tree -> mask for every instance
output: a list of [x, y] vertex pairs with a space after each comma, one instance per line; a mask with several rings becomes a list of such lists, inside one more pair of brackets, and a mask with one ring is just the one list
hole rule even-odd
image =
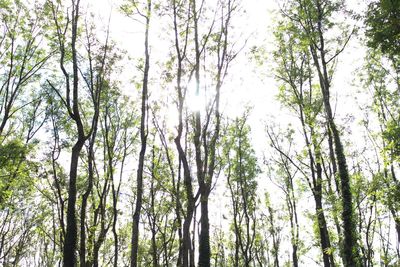
[[[282, 227], [278, 224], [279, 220], [279, 215], [272, 205], [269, 193], [266, 193], [265, 200], [265, 202], [268, 214], [265, 219], [268, 223], [268, 231], [272, 239], [272, 246], [271, 251], [273, 258], [272, 262], [274, 263], [269, 265], [271, 266], [278, 267], [280, 266], [280, 254], [281, 244], [282, 238], [280, 233], [282, 229]], [[270, 261], [269, 256], [268, 258], [268, 264]]]
[[257, 207], [259, 200], [257, 197], [257, 183], [256, 178], [259, 173], [259, 169], [256, 158], [249, 139], [250, 129], [247, 123], [247, 118], [248, 114], [245, 114], [241, 117], [236, 119], [229, 127], [225, 136], [226, 140], [224, 146], [224, 154], [227, 158], [226, 170], [228, 187], [230, 192], [231, 203], [233, 210], [233, 224], [231, 227], [234, 234], [235, 243], [234, 262], [233, 266], [250, 266], [255, 263], [256, 253], [256, 246], [255, 241], [257, 233], [258, 218], [257, 211]]
[[[400, 95], [398, 2], [389, 0], [355, 1], [368, 9], [363, 18], [349, 11], [344, 0], [288, 0], [279, 2], [281, 12], [267, 19], [278, 20], [268, 31], [258, 31], [246, 41], [243, 35], [259, 28], [250, 27], [262, 10], [262, 2], [243, 6], [239, 0], [184, 0], [152, 1], [124, 0], [118, 11], [96, 1], [60, 1], [0, 0], [0, 162], [0, 265], [9, 266], [207, 266], [277, 266], [321, 265], [326, 267], [341, 266], [397, 266], [400, 258], [400, 185], [399, 181], [400, 141]], [[368, 53], [362, 60], [363, 68], [353, 73], [343, 73], [340, 69], [344, 51], [354, 52], [348, 43]], [[276, 98], [262, 98], [257, 91], [262, 88], [261, 82], [273, 87]], [[267, 67], [268, 77], [263, 81], [263, 66], [251, 64], [247, 52]], [[122, 19], [127, 32], [116, 31], [110, 22]], [[229, 111], [249, 106], [246, 99], [255, 104], [238, 117]], [[336, 90], [349, 78], [355, 79], [346, 90]], [[267, 125], [263, 130], [258, 120], [265, 110]], [[274, 38], [273, 49], [261, 40], [269, 36]], [[365, 31], [356, 31], [357, 27], [360, 18], [364, 19]], [[335, 111], [335, 103], [340, 107], [348, 104], [349, 109]]]
[[288, 133], [283, 135], [288, 142], [288, 151], [282, 148], [282, 144], [281, 143], [283, 138], [268, 130], [268, 133], [272, 147], [277, 150], [279, 156], [273, 159], [272, 166], [271, 168], [276, 168], [275, 172], [277, 177], [274, 181], [283, 192], [285, 196], [285, 201], [289, 215], [290, 227], [290, 234], [292, 249], [292, 260], [293, 266], [298, 266], [299, 262], [299, 251], [301, 247], [300, 234], [297, 206], [297, 195], [300, 194], [295, 188], [296, 177], [299, 170], [293, 170], [292, 162], [290, 160], [289, 155], [291, 155], [291, 150], [293, 143], [292, 131], [288, 130]]
[[0, 6], [0, 28], [2, 32], [0, 40], [0, 176], [0, 265], [18, 265], [23, 264], [24, 256], [31, 252], [33, 245], [32, 235], [36, 231], [42, 214], [40, 210], [32, 210], [39, 172], [38, 162], [31, 157], [36, 151], [39, 141], [35, 137], [46, 119], [40, 88], [37, 84], [41, 77], [43, 69], [52, 54], [48, 48], [41, 45], [41, 39], [47, 24], [42, 14], [43, 6], [37, 2], [33, 5], [19, 1], [1, 1]]
[[[46, 24], [42, 15], [43, 7], [37, 4], [33, 7], [37, 10], [32, 13], [28, 6], [19, 1], [13, 2], [2, 1], [1, 4], [1, 10], [0, 14], [1, 22], [0, 26], [4, 31], [0, 39], [0, 61], [3, 66], [0, 73], [0, 82], [1, 86], [0, 95], [0, 135], [2, 139], [11, 134], [12, 128], [7, 129], [7, 122], [20, 111], [30, 104], [38, 101], [35, 96], [31, 99], [27, 93], [29, 89], [32, 90], [30, 86], [33, 82], [37, 81], [40, 76], [40, 71], [53, 53], [44, 48], [40, 43]], [[23, 100], [26, 96], [26, 101]]]
[[[308, 163], [309, 169], [301, 167], [300, 155], [296, 155], [290, 154], [293, 140], [293, 132], [290, 130], [280, 138], [276, 135], [267, 131], [273, 147], [280, 155], [279, 163], [283, 164], [286, 174], [291, 176], [288, 167], [288, 163], [306, 178], [307, 183], [313, 195], [315, 203], [315, 214], [319, 231], [318, 234], [324, 262], [324, 266], [335, 266], [332, 248], [323, 203], [323, 199], [324, 175], [323, 170], [324, 166], [322, 150], [322, 144], [325, 140], [323, 130], [317, 125], [321, 124], [322, 98], [318, 91], [314, 92], [317, 85], [313, 85], [313, 74], [310, 61], [311, 56], [307, 47], [297, 43], [298, 34], [294, 25], [289, 22], [287, 25], [281, 25], [276, 35], [277, 41], [277, 52], [274, 54], [278, 64], [276, 71], [276, 76], [282, 83], [280, 87], [279, 98], [283, 105], [295, 113], [300, 123], [301, 129], [301, 134], [305, 145], [304, 149]], [[288, 142], [289, 152], [282, 148], [282, 143], [284, 139]], [[296, 158], [300, 160], [293, 160]]]
[[378, 49], [391, 60], [394, 68], [398, 74], [400, 70], [399, 68], [400, 44], [399, 40], [400, 32], [400, 22], [398, 18], [400, 15], [400, 1], [382, 0], [378, 1], [372, 1], [368, 6], [365, 22], [367, 29], [366, 33], [368, 46], [374, 49]]
[[[69, 177], [66, 232], [63, 249], [63, 254], [64, 266], [77, 266], [75, 253], [77, 244], [77, 223], [76, 214], [77, 184], [79, 160], [83, 146], [87, 140], [91, 138], [92, 148], [95, 139], [100, 110], [101, 96], [104, 86], [104, 70], [108, 54], [108, 37], [101, 50], [100, 57], [96, 57], [92, 52], [93, 38], [86, 27], [86, 31], [88, 68], [87, 72], [83, 72], [84, 63], [78, 58], [79, 42], [79, 34], [80, 0], [72, 1], [71, 15], [62, 20], [59, 13], [64, 7], [58, 3], [48, 2], [49, 8], [52, 14], [56, 39], [52, 41], [57, 45], [59, 58], [60, 69], [64, 79], [65, 92], [63, 96], [61, 91], [49, 80], [46, 81], [57, 94], [71, 120], [74, 121], [76, 129], [76, 140], [72, 148]], [[93, 112], [87, 120], [88, 110], [83, 110], [83, 101], [79, 94], [83, 88], [85, 88]], [[92, 167], [89, 167], [89, 186], [87, 191], [90, 194], [92, 177]], [[83, 253], [81, 260], [85, 260], [84, 241], [84, 233], [83, 231], [81, 252]], [[88, 196], [88, 193], [83, 198], [84, 204], [82, 210], [85, 215], [85, 202]], [[72, 66], [72, 75], [68, 72], [67, 67], [70, 63]], [[89, 162], [92, 162], [93, 152], [89, 152], [90, 158]], [[68, 41], [69, 33], [72, 40]], [[85, 83], [80, 83], [81, 77]]]
[[327, 32], [334, 27], [333, 16], [342, 12], [342, 4], [339, 0], [334, 2], [328, 1], [306, 1], [300, 0], [291, 2], [288, 8], [282, 12], [297, 28], [300, 32], [301, 39], [299, 41], [305, 42], [310, 52], [315, 70], [318, 78], [326, 117], [326, 122], [334, 144], [335, 159], [338, 167], [338, 175], [340, 179], [340, 189], [342, 205], [342, 211], [343, 231], [344, 237], [343, 242], [344, 264], [351, 266], [360, 266], [359, 248], [358, 247], [356, 231], [356, 219], [354, 213], [349, 171], [348, 170], [344, 149], [340, 132], [335, 122], [331, 105], [330, 98], [333, 69], [333, 63], [344, 49], [351, 37], [351, 33], [341, 32], [343, 37], [339, 37], [337, 42], [333, 42], [327, 36]]
[[[394, 73], [392, 68], [386, 66], [384, 57], [378, 50], [371, 50], [365, 61], [364, 69], [364, 73], [361, 77], [361, 82], [372, 97], [372, 103], [368, 104], [368, 108], [371, 112], [364, 122], [366, 128], [374, 142], [372, 145], [381, 153], [378, 160], [380, 164], [377, 166], [375, 175], [382, 178], [384, 185], [379, 189], [387, 192], [385, 194], [387, 197], [381, 201], [389, 210], [394, 220], [397, 234], [397, 254], [400, 255], [399, 247], [400, 241], [400, 223], [397, 204], [398, 203], [397, 196], [400, 189], [400, 184], [397, 178], [396, 165], [399, 153], [398, 148], [398, 132], [399, 126], [398, 119], [400, 112], [397, 104], [400, 96], [398, 93], [398, 76]], [[377, 118], [377, 124], [371, 123], [373, 117], [373, 113]], [[372, 134], [378, 132], [378, 137]]]
[[149, 42], [149, 32], [152, 7], [152, 1], [148, 0], [146, 4], [145, 14], [142, 14], [138, 9], [137, 4], [133, 2], [134, 6], [138, 12], [145, 20], [145, 53], [142, 88], [141, 105], [141, 117], [140, 130], [141, 148], [138, 162], [136, 191], [136, 202], [133, 216], [131, 250], [131, 266], [134, 267], [138, 266], [137, 263], [139, 240], [139, 225], [143, 194], [143, 175], [145, 156], [147, 145], [148, 125], [147, 127], [148, 109], [148, 95], [149, 71], [150, 65]]

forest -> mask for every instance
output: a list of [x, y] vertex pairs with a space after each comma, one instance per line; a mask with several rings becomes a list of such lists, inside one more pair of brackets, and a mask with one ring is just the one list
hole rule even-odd
[[0, 0], [0, 266], [93, 267], [100, 266], [163, 267], [267, 267], [304, 266], [345, 267], [400, 266], [400, 0]]

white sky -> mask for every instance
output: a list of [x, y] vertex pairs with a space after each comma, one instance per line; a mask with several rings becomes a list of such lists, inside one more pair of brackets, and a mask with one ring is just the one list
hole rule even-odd
[[[242, 32], [243, 40], [239, 40], [239, 46], [248, 38], [247, 46], [239, 55], [231, 65], [228, 77], [222, 90], [222, 106], [224, 113], [231, 117], [240, 116], [246, 106], [254, 106], [251, 119], [256, 137], [259, 129], [263, 128], [261, 121], [265, 120], [270, 114], [274, 114], [279, 106], [274, 97], [276, 85], [270, 70], [256, 70], [257, 67], [251, 62], [250, 48], [253, 46], [266, 46], [271, 48], [272, 41], [272, 35], [269, 31], [272, 26], [272, 22], [271, 18], [275, 16], [277, 6], [275, 1], [248, 0], [244, 0], [241, 5], [246, 11], [245, 15], [241, 17], [234, 17], [233, 19], [238, 28], [237, 31]], [[104, 28], [108, 23], [108, 19], [111, 10], [111, 21], [110, 28], [111, 38], [116, 41], [119, 47], [127, 51], [128, 55], [133, 58], [139, 58], [143, 56], [143, 25], [125, 16], [118, 12], [118, 8], [123, 1], [119, 0], [115, 1], [111, 0], [93, 0], [87, 2], [93, 12], [100, 15], [99, 26]], [[166, 47], [160, 44], [161, 41], [158, 35], [162, 26], [157, 24], [158, 22], [153, 20], [150, 28], [151, 36], [150, 42], [151, 48], [151, 60], [168, 56]], [[131, 60], [131, 66], [125, 68], [125, 76], [127, 80], [132, 79], [132, 73], [135, 73], [135, 62]], [[149, 90], [153, 91], [153, 95], [158, 90], [157, 85]], [[151, 65], [150, 76], [154, 75], [154, 65]], [[124, 89], [129, 95], [133, 89], [128, 87]], [[266, 64], [263, 68], [267, 68]]]
[[[228, 78], [222, 90], [223, 94], [222, 106], [226, 114], [232, 117], [240, 115], [246, 106], [252, 106], [253, 110], [249, 119], [252, 132], [253, 141], [257, 154], [261, 158], [268, 144], [264, 129], [266, 123], [275, 122], [284, 129], [287, 124], [298, 120], [286, 109], [282, 109], [275, 97], [277, 93], [277, 84], [273, 76], [273, 62], [269, 52], [274, 50], [273, 26], [278, 14], [278, 5], [276, 0], [242, 0], [242, 7], [246, 10], [246, 14], [240, 17], [233, 17], [237, 30], [244, 37], [249, 37], [246, 47], [231, 65]], [[99, 29], [106, 27], [111, 11], [111, 21], [110, 28], [111, 38], [134, 59], [143, 57], [143, 37], [144, 29], [143, 25], [121, 14], [118, 10], [123, 0], [90, 0], [85, 2], [95, 14], [99, 15]], [[332, 96], [337, 96], [341, 100], [337, 102], [336, 111], [338, 117], [343, 118], [349, 113], [353, 114], [359, 111], [353, 97], [357, 88], [351, 86], [354, 78], [353, 73], [362, 63], [364, 49], [360, 49], [356, 38], [350, 42], [348, 47], [341, 56], [334, 79]], [[165, 25], [161, 24], [153, 19], [150, 30], [151, 34], [150, 44], [151, 48], [151, 59], [154, 64], [154, 59], [167, 57], [168, 47], [163, 46], [159, 36], [160, 32]], [[251, 59], [250, 48], [253, 46], [263, 47], [267, 52], [267, 58], [265, 64], [258, 67]], [[133, 73], [137, 73], [135, 69], [135, 63], [133, 59], [128, 66], [124, 67], [124, 76], [127, 81], [132, 79]], [[361, 1], [351, 0], [346, 3], [360, 13], [366, 4]], [[149, 89], [151, 93], [157, 94], [160, 89], [155, 85]], [[150, 76], [154, 75], [156, 65], [151, 65]], [[126, 87], [125, 92], [131, 95], [133, 88]], [[361, 138], [356, 137], [352, 140], [362, 142]], [[171, 111], [171, 117], [176, 118], [175, 114]]]
[[[283, 129], [290, 123], [296, 121], [289, 111], [281, 108], [275, 97], [277, 90], [277, 84], [273, 76], [271, 57], [267, 58], [266, 63], [260, 67], [251, 62], [250, 48], [255, 45], [264, 47], [267, 52], [273, 49], [273, 36], [272, 32], [273, 20], [277, 15], [277, 5], [275, 1], [269, 0], [242, 0], [242, 6], [247, 12], [245, 16], [238, 18], [234, 18], [238, 27], [237, 31], [244, 33], [240, 36], [250, 36], [247, 46], [232, 64], [227, 81], [223, 89], [223, 106], [225, 113], [232, 117], [240, 115], [246, 105], [253, 106], [253, 110], [249, 122], [252, 129], [252, 138], [257, 154], [261, 158], [268, 145], [264, 130], [266, 123], [275, 122]], [[348, 114], [354, 115], [357, 119], [361, 119], [362, 112], [358, 107], [358, 103], [354, 97], [357, 91], [357, 87], [353, 86], [355, 71], [363, 64], [364, 50], [354, 37], [340, 57], [332, 89], [333, 103], [336, 103], [336, 114], [339, 126]], [[142, 57], [143, 53], [143, 25], [119, 13], [118, 9], [122, 0], [92, 0], [85, 1], [96, 14], [100, 15], [99, 27], [106, 27], [111, 9], [111, 21], [110, 30], [112, 39], [134, 59]], [[152, 59], [167, 57], [168, 47], [163, 46], [158, 36], [159, 32], [164, 27], [153, 20], [151, 27], [151, 37], [150, 42]], [[356, 144], [364, 142], [361, 137], [363, 131], [357, 120], [346, 126], [352, 128], [353, 136], [344, 136]], [[137, 73], [135, 69], [135, 62], [133, 59], [124, 69], [124, 79], [131, 80], [133, 73]], [[365, 7], [365, 2], [353, 0], [346, 3], [360, 13]], [[214, 211], [217, 218], [222, 218], [224, 201], [218, 201], [218, 208]], [[268, 188], [271, 192], [271, 184], [268, 178], [264, 177], [264, 182], [259, 183], [261, 188]], [[160, 90], [156, 85], [149, 89], [153, 94]], [[126, 93], [131, 94], [130, 90], [134, 88], [126, 87]], [[151, 66], [150, 76], [154, 75], [153, 70]], [[336, 96], [341, 101], [335, 101]], [[280, 195], [275, 193], [274, 198]], [[176, 117], [172, 111], [171, 116]]]
[[[240, 115], [246, 106], [252, 106], [253, 110], [249, 119], [256, 151], [260, 157], [267, 143], [264, 128], [266, 123], [273, 121], [284, 128], [289, 123], [296, 120], [287, 109], [281, 109], [279, 102], [275, 98], [277, 91], [277, 84], [273, 76], [272, 63], [272, 58], [268, 52], [273, 51], [273, 24], [277, 17], [278, 2], [274, 0], [242, 0], [241, 5], [246, 11], [245, 15], [233, 18], [236, 28], [236, 32], [241, 33], [243, 39], [249, 37], [246, 47], [231, 65], [228, 77], [222, 90], [222, 107], [228, 116], [233, 117]], [[144, 25], [120, 13], [118, 8], [124, 0], [88, 0], [82, 2], [82, 6], [88, 8], [97, 16], [98, 27], [100, 34], [107, 27], [110, 14], [110, 36], [117, 44], [119, 48], [126, 50], [128, 57], [133, 58], [124, 66], [122, 78], [125, 85], [124, 90], [128, 95], [135, 94], [133, 86], [127, 86], [129, 82], [137, 72], [135, 68], [136, 60], [143, 56]], [[336, 104], [336, 113], [339, 119], [344, 117], [348, 114], [352, 114], [359, 118], [360, 111], [354, 98], [357, 88], [352, 85], [354, 78], [353, 73], [361, 66], [364, 55], [364, 51], [354, 37], [341, 56], [337, 68], [333, 84], [333, 100]], [[159, 36], [165, 26], [153, 16], [150, 32], [151, 62], [150, 76], [158, 75], [154, 60], [167, 57], [168, 49], [162, 42]], [[267, 52], [265, 65], [257, 66], [251, 59], [250, 48], [253, 46], [263, 47]], [[350, 0], [345, 2], [353, 9], [361, 13], [365, 6], [364, 1]], [[156, 83], [149, 89], [151, 94], [161, 93]], [[357, 136], [352, 140], [356, 142], [362, 140]], [[341, 101], [336, 101], [334, 97], [338, 97]], [[171, 117], [176, 117], [172, 110]]]

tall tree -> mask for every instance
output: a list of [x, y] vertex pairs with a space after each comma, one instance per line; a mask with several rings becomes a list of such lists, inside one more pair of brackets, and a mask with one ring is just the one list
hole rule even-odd
[[86, 189], [82, 195], [82, 200], [80, 214], [80, 262], [81, 266], [86, 266], [86, 227], [85, 229], [86, 221], [86, 211], [88, 199], [93, 189], [95, 166], [95, 157], [94, 153], [95, 149], [95, 144], [97, 136], [100, 113], [100, 100], [104, 99], [103, 90], [108, 86], [107, 81], [109, 77], [112, 64], [108, 59], [109, 49], [108, 40], [109, 42], [109, 33], [107, 32], [105, 44], [99, 51], [94, 51], [96, 48], [96, 39], [93, 33], [94, 28], [86, 24], [85, 34], [86, 32], [86, 46], [89, 62], [89, 68], [87, 72], [82, 74], [82, 76], [88, 87], [90, 92], [92, 92], [92, 100], [95, 106], [95, 113], [93, 117], [90, 136], [88, 138], [88, 176], [87, 180], [88, 180]]
[[290, 7], [283, 11], [284, 15], [295, 24], [302, 33], [302, 39], [306, 42], [307, 46], [310, 51], [319, 82], [322, 95], [324, 108], [326, 116], [326, 121], [329, 131], [332, 136], [339, 178], [340, 178], [340, 188], [342, 207], [343, 235], [344, 234], [343, 244], [344, 264], [351, 266], [360, 266], [359, 247], [358, 248], [356, 229], [356, 218], [354, 214], [350, 177], [347, 164], [346, 157], [340, 132], [335, 122], [330, 100], [334, 63], [338, 56], [345, 48], [352, 34], [344, 31], [341, 32], [341, 37], [337, 37], [337, 41], [332, 43], [332, 38], [327, 37], [330, 29], [338, 25], [333, 21], [333, 17], [343, 11], [343, 1], [305, 0], [290, 1]]
[[[87, 35], [87, 39], [89, 43], [87, 50], [88, 66], [89, 64], [88, 74], [84, 74], [83, 70], [85, 65], [78, 56], [80, 46], [79, 37], [80, 0], [72, 0], [71, 5], [71, 10], [65, 18], [61, 15], [65, 7], [59, 3], [55, 3], [50, 1], [47, 3], [51, 12], [54, 25], [55, 39], [50, 41], [54, 42], [58, 50], [59, 62], [60, 69], [64, 79], [65, 94], [52, 81], [47, 80], [48, 83], [58, 96], [68, 115], [75, 125], [76, 129], [76, 139], [72, 148], [69, 175], [66, 230], [63, 248], [63, 262], [64, 266], [76, 266], [77, 262], [76, 258], [77, 234], [76, 202], [77, 198], [77, 184], [79, 161], [82, 149], [86, 141], [90, 138], [97, 127], [97, 122], [99, 117], [101, 97], [101, 93], [103, 89], [103, 84], [102, 79], [105, 77], [100, 72], [104, 69], [107, 47], [107, 42], [104, 51], [100, 56], [101, 62], [99, 69], [94, 69], [94, 64], [92, 60], [94, 56], [91, 50], [91, 37]], [[83, 103], [82, 94], [85, 88], [91, 106], [92, 112], [91, 116], [88, 115], [88, 110], [83, 109]], [[68, 67], [72, 65], [72, 73], [69, 72]], [[81, 77], [85, 83], [80, 83]]]
[[[180, 254], [177, 265], [182, 264], [183, 267], [194, 266], [194, 256], [191, 243], [190, 228], [194, 212], [196, 200], [198, 196], [194, 196], [192, 181], [192, 177], [188, 158], [182, 143], [184, 135], [184, 123], [183, 119], [184, 113], [184, 108], [186, 93], [183, 82], [185, 71], [184, 60], [186, 59], [187, 47], [188, 44], [190, 8], [186, 8], [186, 2], [181, 3], [174, 0], [172, 3], [174, 42], [174, 46], [176, 54], [176, 71], [175, 75], [177, 95], [178, 124], [177, 129], [177, 133], [174, 140], [178, 153], [180, 165], [183, 169], [183, 183], [185, 188], [186, 208], [183, 225], [182, 234], [182, 242]], [[182, 14], [187, 15], [187, 21], [184, 26], [184, 31], [183, 38], [180, 38], [180, 19], [182, 19]], [[178, 177], [180, 177], [181, 169], [179, 169]]]
[[[364, 122], [367, 130], [370, 134], [370, 137], [373, 141], [372, 146], [382, 153], [376, 158], [379, 163], [375, 171], [377, 176], [382, 176], [384, 184], [380, 190], [387, 191], [385, 199], [382, 199], [383, 204], [388, 208], [393, 218], [397, 235], [397, 254], [400, 259], [400, 222], [398, 202], [397, 196], [400, 191], [400, 183], [398, 179], [398, 168], [396, 167], [399, 157], [398, 140], [397, 136], [400, 128], [399, 123], [400, 110], [398, 104], [400, 97], [397, 89], [399, 88], [398, 75], [394, 70], [393, 66], [386, 65], [386, 57], [378, 50], [374, 49], [366, 56], [364, 70], [365, 74], [361, 77], [363, 85], [369, 92], [372, 97], [372, 103], [369, 103], [367, 107], [370, 112]], [[377, 118], [377, 124], [370, 123], [375, 114]], [[374, 132], [378, 133], [378, 137], [373, 135]]]
[[254, 264], [256, 255], [255, 251], [258, 220], [257, 211], [258, 200], [257, 195], [257, 183], [256, 178], [259, 172], [257, 164], [257, 159], [254, 155], [254, 151], [250, 143], [249, 137], [250, 133], [250, 129], [247, 123], [247, 118], [248, 114], [244, 114], [241, 118], [237, 118], [228, 129], [226, 144], [224, 144], [224, 154], [227, 158], [227, 182], [230, 193], [231, 203], [233, 210], [233, 230], [235, 242], [234, 262], [234, 266], [244, 266], [248, 267]]
[[299, 252], [301, 243], [300, 238], [300, 230], [298, 213], [297, 208], [297, 196], [301, 192], [296, 192], [295, 185], [298, 170], [294, 170], [289, 157], [293, 143], [292, 131], [289, 130], [288, 133], [283, 135], [288, 143], [288, 151], [281, 147], [280, 138], [273, 133], [268, 131], [268, 133], [272, 147], [277, 150], [279, 156], [274, 159], [273, 166], [277, 166], [275, 172], [278, 178], [276, 182], [283, 192], [285, 196], [285, 200], [289, 216], [292, 251], [292, 260], [293, 266], [299, 266]]
[[[220, 108], [221, 88], [228, 71], [231, 61], [235, 58], [237, 54], [229, 43], [230, 37], [229, 33], [231, 26], [231, 17], [238, 7], [237, 1], [228, 0], [226, 3], [218, 3], [216, 12], [221, 14], [220, 27], [217, 32], [211, 35], [213, 26], [210, 27], [209, 33], [204, 36], [202, 44], [199, 38], [199, 23], [204, 7], [203, 3], [198, 9], [195, 0], [193, 0], [192, 4], [194, 35], [195, 61], [194, 67], [195, 89], [195, 96], [200, 99], [201, 84], [206, 82], [200, 79], [201, 61], [201, 57], [206, 56], [205, 52], [209, 49], [212, 55], [215, 53], [216, 60], [215, 73], [212, 73], [215, 81], [215, 91], [212, 99], [208, 100], [209, 104], [205, 111], [205, 121], [202, 126], [201, 116], [202, 110], [198, 109], [195, 111], [194, 118], [195, 123], [194, 128], [194, 141], [197, 180], [199, 185], [201, 215], [200, 220], [199, 253], [199, 267], [205, 267], [210, 266], [211, 255], [210, 244], [209, 208], [208, 203], [209, 198], [217, 165], [216, 158], [216, 151], [220, 135], [221, 113]], [[215, 48], [207, 47], [208, 37], [216, 43], [211, 43]], [[205, 86], [202, 90], [206, 90]]]
[[64, 67], [65, 61], [65, 50], [67, 49], [65, 32], [69, 25], [70, 21], [65, 22], [65, 31], [59, 23], [57, 7], [52, 3], [53, 18], [57, 28], [57, 33], [60, 55], [60, 66], [64, 75], [66, 84], [66, 100], [62, 97], [70, 116], [76, 123], [78, 138], [72, 150], [71, 157], [68, 194], [67, 215], [67, 221], [66, 232], [63, 249], [63, 262], [64, 266], [76, 266], [77, 225], [76, 214], [76, 205], [77, 193], [76, 186], [78, 163], [81, 150], [85, 142], [89, 136], [85, 134], [83, 124], [80, 113], [78, 94], [78, 66], [76, 45], [79, 14], [79, 0], [77, 2], [73, 1], [71, 15], [72, 20], [71, 25], [71, 47], [73, 71], [72, 80], [72, 107], [71, 104], [71, 86], [70, 77]]
[[[298, 44], [295, 39], [299, 37], [296, 28], [289, 21], [288, 25], [280, 25], [279, 30], [276, 34], [277, 42], [277, 52], [274, 54], [278, 64], [276, 71], [277, 78], [283, 83], [280, 87], [279, 98], [281, 102], [295, 113], [301, 125], [301, 134], [304, 141], [306, 153], [309, 163], [309, 170], [303, 169], [295, 159], [299, 156], [291, 155], [283, 149], [277, 137], [273, 134], [268, 132], [269, 137], [272, 145], [279, 153], [281, 157], [279, 161], [284, 164], [287, 174], [287, 160], [299, 172], [305, 177], [308, 184], [313, 195], [315, 203], [315, 214], [319, 230], [319, 237], [323, 258], [324, 266], [328, 267], [335, 265], [325, 213], [323, 206], [323, 163], [322, 144], [325, 139], [324, 134], [318, 126], [321, 119], [322, 103], [322, 98], [320, 93], [314, 91], [313, 76], [308, 48]], [[283, 137], [291, 146], [293, 139], [291, 131]]]
[[[147, 0], [145, 11], [145, 15], [138, 11], [140, 15], [144, 17], [145, 21], [145, 40], [144, 44], [145, 48], [145, 53], [141, 99], [141, 112], [140, 133], [141, 147], [140, 151], [137, 171], [136, 192], [136, 202], [133, 216], [131, 250], [131, 266], [134, 267], [138, 266], [137, 260], [138, 256], [139, 238], [139, 226], [143, 195], [143, 186], [144, 164], [147, 145], [148, 125], [147, 126], [148, 116], [148, 95], [149, 71], [150, 65], [149, 42], [149, 35], [150, 23], [152, 8], [152, 0]], [[137, 10], [136, 3], [133, 3], [134, 4]]]
[[[365, 86], [373, 89], [374, 101], [373, 106], [377, 107], [375, 111], [379, 117], [380, 123], [382, 142], [382, 149], [385, 156], [385, 167], [384, 174], [385, 178], [391, 178], [387, 185], [391, 192], [395, 189], [393, 196], [400, 192], [400, 183], [397, 177], [395, 163], [399, 161], [400, 156], [400, 143], [397, 137], [400, 133], [400, 110], [398, 107], [398, 102], [400, 98], [400, 46], [398, 37], [400, 33], [400, 23], [398, 18], [400, 14], [400, 5], [399, 1], [393, 1], [382, 0], [378, 1], [372, 1], [368, 6], [367, 16], [365, 17], [367, 44], [371, 51], [366, 60], [365, 68], [367, 72], [367, 77], [365, 80]], [[398, 209], [394, 203], [399, 202], [396, 200], [392, 201], [392, 198], [388, 198], [388, 205], [394, 219], [397, 233], [397, 254], [400, 259], [400, 216], [397, 211]], [[390, 64], [385, 61], [388, 59]]]

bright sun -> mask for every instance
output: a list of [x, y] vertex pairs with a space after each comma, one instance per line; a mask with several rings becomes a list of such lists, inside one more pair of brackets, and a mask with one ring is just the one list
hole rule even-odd
[[191, 79], [188, 85], [187, 90], [186, 101], [188, 109], [193, 112], [201, 111], [205, 109], [206, 105], [206, 98], [204, 94], [204, 91], [200, 83], [200, 89], [198, 93], [196, 93], [197, 87], [197, 83], [195, 79]]

